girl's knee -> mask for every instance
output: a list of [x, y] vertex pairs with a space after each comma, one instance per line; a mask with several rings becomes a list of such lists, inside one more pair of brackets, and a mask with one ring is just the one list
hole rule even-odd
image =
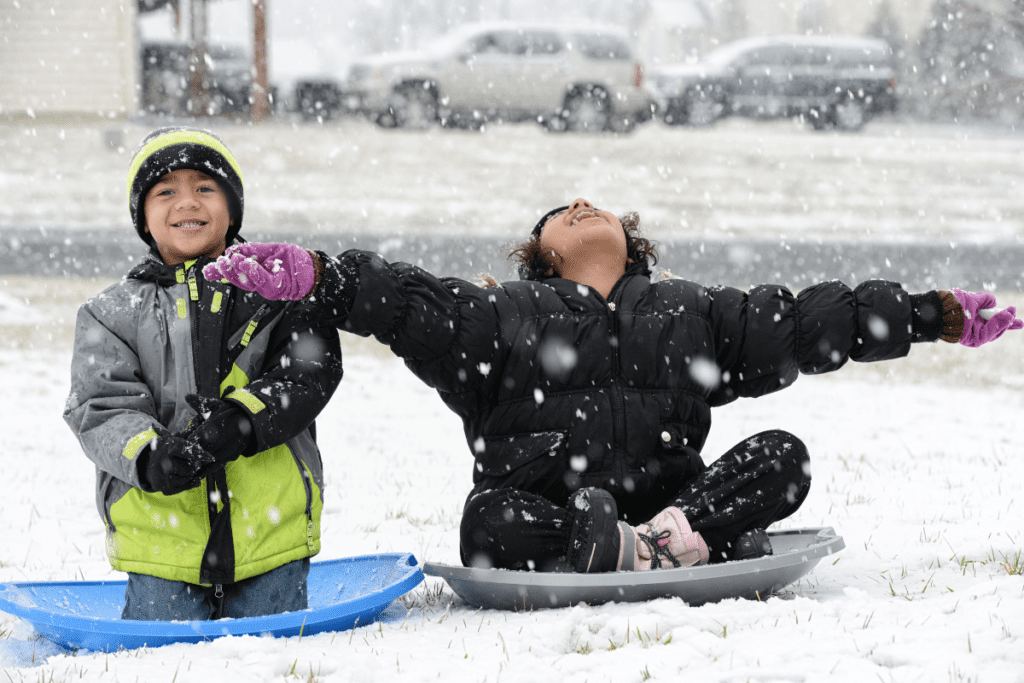
[[467, 565], [473, 564], [474, 557], [487, 547], [490, 535], [489, 529], [493, 524], [494, 511], [502, 506], [504, 497], [501, 490], [488, 490], [471, 494], [466, 503], [460, 525], [460, 544], [463, 556], [463, 562]]
[[770, 430], [761, 433], [751, 438], [750, 442], [758, 442], [754, 453], [770, 459], [775, 470], [781, 474], [784, 471], [803, 488], [803, 484], [809, 484], [811, 473], [809, 454], [806, 446], [798, 437], [784, 430]]
[[757, 440], [758, 446], [753, 456], [765, 458], [775, 473], [774, 480], [788, 507], [795, 511], [802, 503], [808, 494], [811, 483], [811, 471], [809, 455], [806, 445], [796, 436], [783, 430], [770, 430], [754, 436], [750, 441]]

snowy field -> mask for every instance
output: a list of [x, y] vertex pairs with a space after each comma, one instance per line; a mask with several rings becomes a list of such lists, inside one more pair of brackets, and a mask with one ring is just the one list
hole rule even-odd
[[[761, 602], [731, 600], [694, 608], [674, 599], [521, 613], [476, 610], [432, 578], [390, 608], [382, 622], [346, 632], [286, 639], [226, 638], [207, 643], [109, 653], [65, 652], [34, 636], [30, 626], [0, 612], [0, 680], [21, 681], [478, 681], [959, 681], [1024, 683], [1024, 429], [1024, 332], [975, 351], [947, 344], [916, 346], [903, 361], [847, 368], [831, 376], [803, 378], [791, 389], [757, 401], [741, 400], [718, 411], [705, 454], [709, 461], [752, 432], [785, 428], [808, 443], [814, 480], [806, 503], [782, 528], [833, 526], [847, 545], [781, 594]], [[788, 239], [1022, 240], [1023, 139], [1013, 134], [875, 124], [858, 136], [818, 135], [787, 124], [734, 124], [699, 132], [646, 127], [626, 139], [554, 137], [525, 126], [498, 128], [483, 135], [387, 133], [353, 122], [327, 129], [219, 129], [247, 172], [246, 226], [263, 231], [300, 222], [310, 233], [343, 223], [359, 231], [450, 231], [454, 223], [500, 238], [527, 230], [538, 212], [578, 194], [617, 210], [640, 209], [655, 237], [691, 232], [738, 239], [768, 230]], [[412, 551], [419, 560], [458, 563], [458, 523], [473, 464], [456, 418], [394, 358], [374, 341], [343, 335], [346, 374], [338, 393], [317, 422], [327, 479], [321, 560], [384, 551]], [[0, 581], [124, 579], [108, 567], [93, 495], [93, 470], [62, 420], [75, 309], [110, 281], [57, 280], [0, 274], [0, 410], [5, 450], [0, 498]], [[105, 128], [0, 127], [0, 243], [5, 228], [106, 225], [128, 231], [123, 182], [127, 154], [103, 149]], [[1000, 304], [1024, 306], [1024, 292], [999, 291]], [[132, 145], [145, 129], [133, 126], [126, 137]]]
[[[858, 134], [815, 133], [802, 123], [729, 120], [707, 129], [673, 128], [651, 123], [624, 137], [552, 135], [531, 124], [490, 127], [486, 133], [385, 131], [358, 119], [321, 126], [280, 122], [260, 127], [211, 124], [240, 162], [246, 186], [245, 232], [417, 234], [467, 232], [499, 238], [521, 237], [545, 211], [580, 195], [613, 212], [640, 211], [647, 234], [654, 237], [754, 238], [819, 241], [868, 239], [895, 242], [977, 242], [1024, 241], [1024, 136], [1014, 131], [877, 121]], [[0, 123], [0, 229], [45, 227], [124, 228], [127, 215], [125, 177], [131, 153], [156, 122], [146, 125], [69, 126], [40, 122], [27, 126]]]

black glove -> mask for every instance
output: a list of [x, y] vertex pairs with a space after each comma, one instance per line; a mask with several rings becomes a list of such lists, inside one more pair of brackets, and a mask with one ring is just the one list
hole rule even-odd
[[180, 436], [168, 435], [154, 438], [139, 456], [138, 470], [141, 488], [146, 491], [173, 495], [198, 486], [207, 473], [217, 466], [217, 462], [213, 456], [192, 444], [187, 439]]
[[255, 451], [255, 441], [251, 421], [243, 409], [233, 403], [217, 399], [201, 398], [195, 395], [187, 395], [186, 400], [198, 414], [187, 435], [188, 442], [203, 450], [222, 465], [232, 461], [243, 455], [253, 455]]

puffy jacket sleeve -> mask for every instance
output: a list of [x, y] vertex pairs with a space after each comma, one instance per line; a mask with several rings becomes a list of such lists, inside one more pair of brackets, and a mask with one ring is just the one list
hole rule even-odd
[[134, 334], [134, 316], [114, 315], [101, 303], [105, 293], [80, 307], [77, 317], [71, 369], [71, 386], [63, 416], [89, 459], [100, 469], [133, 486], [140, 486], [136, 457], [153, 438], [170, 433], [159, 422], [154, 398], [150, 389], [144, 381], [139, 359], [130, 342]]
[[896, 359], [907, 355], [913, 339], [911, 297], [898, 283], [872, 279], [852, 289], [837, 280], [809, 287], [796, 295], [779, 285], [763, 285], [752, 288], [748, 293], [729, 288], [710, 289], [709, 318], [716, 343], [716, 361], [722, 372], [722, 381], [710, 398], [712, 405], [720, 405], [741, 397], [756, 397], [776, 391], [793, 383], [800, 374], [816, 374], [838, 370], [849, 360], [868, 362]]
[[236, 403], [245, 410], [252, 423], [258, 451], [266, 450], [286, 442], [306, 429], [327, 404], [342, 379], [343, 371], [340, 344], [336, 328], [325, 325], [310, 304], [298, 304], [289, 309], [274, 329], [261, 370], [244, 388], [227, 392], [224, 398]]
[[335, 258], [320, 255], [324, 262], [324, 273], [316, 296], [323, 298], [320, 309], [330, 311], [331, 322], [346, 331], [362, 336], [372, 336], [390, 347], [420, 379], [442, 394], [449, 403], [465, 412], [476, 411], [484, 395], [491, 395], [498, 375], [500, 326], [497, 300], [505, 296], [501, 288], [482, 288], [458, 278], [439, 278], [420, 268], [406, 263], [390, 263], [372, 252], [350, 250]]

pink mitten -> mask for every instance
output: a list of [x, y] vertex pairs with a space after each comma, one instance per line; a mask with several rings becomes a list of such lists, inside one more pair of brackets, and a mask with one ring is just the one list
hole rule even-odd
[[975, 348], [999, 338], [1006, 330], [1018, 330], [1024, 328], [1024, 320], [1016, 319], [1014, 306], [992, 312], [996, 304], [995, 296], [987, 292], [970, 293], [954, 288], [952, 292], [963, 309], [965, 317], [963, 333], [960, 340], [961, 345]]
[[223, 255], [203, 269], [203, 276], [211, 280], [223, 279], [242, 289], [256, 292], [268, 300], [298, 300], [309, 294], [315, 282], [315, 269], [311, 255], [304, 249], [289, 243], [244, 243], [228, 248]]

